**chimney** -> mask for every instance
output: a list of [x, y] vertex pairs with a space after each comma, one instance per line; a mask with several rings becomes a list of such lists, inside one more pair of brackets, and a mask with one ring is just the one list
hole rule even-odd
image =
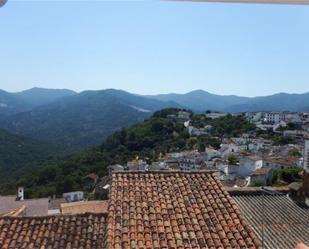
[[24, 200], [24, 188], [22, 187], [18, 187], [17, 200], [22, 201]]

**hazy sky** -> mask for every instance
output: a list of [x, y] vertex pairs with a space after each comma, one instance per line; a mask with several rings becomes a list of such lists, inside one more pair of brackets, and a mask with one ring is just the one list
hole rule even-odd
[[277, 92], [293, 92], [297, 93], [309, 91], [309, 6], [218, 4], [154, 1], [148, 2], [110, 1], [9, 1], [0, 11], [0, 88], [9, 91], [17, 91], [37, 86], [49, 88], [67, 88], [75, 90], [115, 88], [122, 89], [137, 93], [146, 94], [177, 92], [185, 92], [195, 89], [203, 89], [213, 93], [251, 96], [271, 94]]

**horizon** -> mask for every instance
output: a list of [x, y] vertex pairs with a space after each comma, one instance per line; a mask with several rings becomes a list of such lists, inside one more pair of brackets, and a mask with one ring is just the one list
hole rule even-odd
[[65, 88], [49, 88], [34, 86], [29, 88], [14, 92], [8, 91], [5, 89], [1, 89], [0, 87], [0, 90], [2, 90], [9, 93], [14, 94], [35, 89], [50, 90], [66, 90], [75, 92], [77, 94], [87, 91], [101, 91], [110, 90], [123, 91], [127, 92], [131, 94], [142, 96], [149, 96], [164, 95], [173, 94], [182, 95], [187, 94], [193, 92], [201, 91], [206, 92], [210, 94], [221, 96], [233, 96], [251, 98], [263, 97], [270, 96], [278, 94], [285, 94], [298, 95], [305, 94], [309, 93], [309, 91], [305, 92], [298, 93], [284, 92], [276, 92], [268, 95], [250, 96], [239, 95], [231, 94], [225, 94], [215, 93], [208, 91], [204, 89], [196, 89], [190, 90], [187, 92], [167, 92], [151, 94], [141, 94], [129, 91], [129, 90], [122, 89], [116, 88], [112, 88], [92, 89], [86, 89], [81, 91], [77, 91], [73, 89]]
[[279, 92], [296, 93], [308, 92], [309, 66], [309, 33], [305, 31], [309, 22], [309, 6], [237, 4], [186, 2], [49, 2], [25, 2], [9, 1], [0, 10], [0, 29], [2, 33], [0, 52], [4, 59], [0, 61], [0, 87], [10, 92], [16, 92], [37, 85], [43, 88], [66, 88], [79, 92], [89, 89], [97, 90], [112, 88], [121, 89], [143, 95], [147, 94], [151, 95], [171, 92], [184, 93], [197, 89], [205, 89], [209, 92], [220, 95], [255, 96], [264, 96]]

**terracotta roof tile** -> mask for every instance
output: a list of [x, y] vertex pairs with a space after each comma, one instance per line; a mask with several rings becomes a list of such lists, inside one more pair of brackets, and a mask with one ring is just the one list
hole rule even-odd
[[71, 248], [106, 248], [105, 241], [106, 220], [106, 216], [102, 214], [82, 214], [84, 215], [66, 216], [56, 216], [34, 217], [6, 217], [0, 218], [0, 248], [50, 248], [54, 249]]
[[110, 197], [107, 232], [107, 242], [108, 248], [178, 248], [190, 249], [211, 248], [215, 249], [222, 248], [260, 248], [261, 244], [251, 228], [243, 218], [235, 202], [223, 188], [218, 179], [210, 172], [115, 172], [112, 176], [112, 186]]

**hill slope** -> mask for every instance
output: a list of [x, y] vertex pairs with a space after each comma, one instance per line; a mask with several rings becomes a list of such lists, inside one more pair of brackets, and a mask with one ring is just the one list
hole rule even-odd
[[0, 128], [0, 181], [4, 181], [7, 177], [11, 177], [23, 174], [30, 169], [34, 169], [41, 166], [47, 159], [52, 157], [56, 155], [58, 156], [62, 155], [62, 150], [45, 143], [24, 137], [12, 134]]
[[150, 116], [153, 111], [167, 107], [175, 107], [179, 106], [178, 104], [145, 98], [122, 91], [109, 89], [101, 91], [86, 91], [75, 95], [60, 99], [47, 105], [36, 108], [28, 112], [20, 113], [12, 116], [2, 123], [2, 127], [14, 133], [27, 136], [56, 144], [61, 144], [74, 150], [87, 147], [101, 143], [106, 137], [115, 131], [128, 126]]
[[31, 105], [21, 98], [17, 96], [14, 94], [1, 90], [0, 91], [0, 119], [3, 119], [10, 115], [11, 115], [24, 111], [29, 110], [31, 107]]

